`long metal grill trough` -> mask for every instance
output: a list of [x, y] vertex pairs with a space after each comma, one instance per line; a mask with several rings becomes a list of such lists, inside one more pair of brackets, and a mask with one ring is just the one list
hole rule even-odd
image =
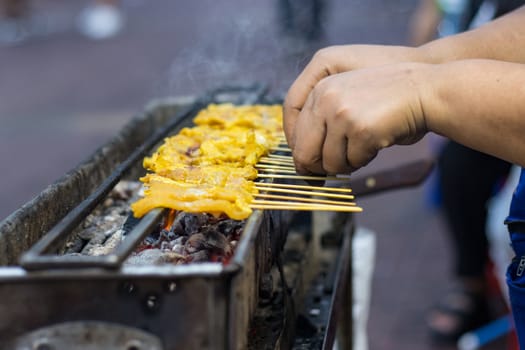
[[163, 210], [153, 210], [141, 220], [111, 254], [99, 256], [61, 255], [55, 254], [65, 243], [71, 232], [106, 196], [120, 179], [137, 179], [142, 172], [141, 159], [164, 137], [191, 123], [192, 118], [199, 109], [211, 102], [255, 103], [263, 102], [264, 90], [257, 86], [243, 89], [220, 89], [195, 101], [162, 101], [149, 107], [144, 114], [134, 120], [112, 141], [98, 150], [92, 157], [3, 221], [0, 226], [0, 299], [0, 337], [4, 349], [35, 348], [51, 334], [92, 334], [103, 340], [106, 333], [121, 334], [118, 346], [124, 349], [155, 349], [246, 348], [249, 323], [257, 302], [259, 281], [269, 271], [284, 242], [291, 213], [278, 211], [255, 211], [247, 220], [235, 253], [229, 264], [205, 263], [181, 265], [141, 266], [121, 265], [131, 252], [154, 228], [165, 214]]

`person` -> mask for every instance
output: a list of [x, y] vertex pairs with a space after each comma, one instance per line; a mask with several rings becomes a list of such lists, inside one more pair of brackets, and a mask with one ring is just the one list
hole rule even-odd
[[[511, 164], [503, 160], [472, 149], [450, 140], [440, 140], [441, 144], [437, 151], [438, 165], [436, 171], [436, 187], [443, 215], [449, 230], [453, 251], [454, 268], [453, 272], [454, 284], [428, 315], [427, 326], [434, 340], [449, 342], [454, 342], [463, 334], [488, 322], [491, 316], [488, 297], [489, 284], [487, 276], [490, 267], [489, 244], [487, 233], [488, 203], [501, 187], [510, 172]], [[498, 17], [524, 4], [525, 1], [509, 0], [421, 0], [411, 22], [410, 40], [413, 46], [419, 46], [438, 36], [443, 37], [478, 26], [494, 17]]]
[[[444, 136], [462, 145], [525, 167], [525, 41], [525, 6], [476, 29], [438, 39], [417, 47], [369, 45], [332, 46], [318, 51], [289, 89], [284, 104], [284, 130], [293, 155], [297, 172], [304, 174], [331, 174], [350, 173], [368, 164], [380, 150], [393, 145], [413, 144], [429, 132]], [[510, 300], [520, 345], [525, 348], [525, 172], [523, 169], [519, 184], [513, 198], [509, 215], [506, 221], [515, 255], [507, 273]]]

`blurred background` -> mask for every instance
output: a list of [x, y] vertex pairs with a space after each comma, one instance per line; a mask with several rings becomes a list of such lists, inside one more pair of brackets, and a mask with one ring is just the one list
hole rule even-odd
[[[0, 19], [0, 161], [3, 179], [0, 183], [0, 221], [90, 155], [110, 138], [151, 100], [168, 96], [197, 95], [212, 87], [235, 83], [265, 82], [271, 86], [275, 94], [283, 94], [316, 50], [323, 46], [351, 43], [407, 44], [409, 18], [416, 7], [418, 0], [345, 0], [306, 1], [206, 0], [185, 1], [177, 0], [126, 0], [105, 2], [50, 0], [3, 2], [4, 9]], [[357, 223], [377, 232], [377, 247], [369, 327], [370, 349], [454, 349], [430, 344], [424, 320], [428, 310], [449, 286], [450, 256], [444, 225], [429, 193], [431, 185], [427, 182], [424, 186], [358, 199], [365, 212], [356, 217]], [[430, 155], [431, 143], [428, 138], [414, 146], [393, 148], [381, 154], [363, 173], [390, 167]], [[506, 342], [504, 338], [485, 349], [504, 349]]]

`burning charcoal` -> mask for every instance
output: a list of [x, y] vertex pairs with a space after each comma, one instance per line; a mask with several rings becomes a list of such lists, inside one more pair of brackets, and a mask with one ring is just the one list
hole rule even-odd
[[182, 220], [183, 221], [184, 233], [186, 235], [191, 235], [199, 231], [203, 225], [205, 225], [208, 221], [208, 216], [204, 214], [192, 214], [186, 213]]
[[209, 253], [205, 250], [201, 250], [191, 254], [188, 256], [188, 260], [192, 262], [204, 262], [208, 261], [210, 257]]
[[217, 226], [217, 230], [222, 233], [226, 236], [229, 236], [235, 233], [240, 229], [242, 229], [244, 223], [242, 221], [238, 221], [230, 219], [228, 219], [221, 221]]
[[206, 248], [218, 253], [221, 255], [229, 255], [231, 252], [231, 248], [228, 241], [224, 235], [217, 231], [213, 230], [205, 230], [204, 234], [206, 238], [205, 243], [204, 242]]
[[212, 229], [209, 229], [202, 233], [195, 234], [189, 237], [186, 245], [186, 249], [190, 254], [200, 250], [205, 249], [222, 256], [227, 256], [231, 254], [231, 248], [225, 236], [222, 234]]
[[189, 237], [186, 243], [186, 249], [190, 254], [203, 249], [205, 248], [205, 244], [206, 238], [202, 233], [196, 233], [198, 234], [194, 234]]

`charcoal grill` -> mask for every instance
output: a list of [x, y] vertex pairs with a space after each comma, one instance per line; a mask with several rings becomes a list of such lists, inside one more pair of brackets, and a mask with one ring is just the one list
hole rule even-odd
[[[353, 226], [350, 214], [341, 215], [335, 230], [338, 234], [336, 244], [327, 246], [334, 264], [326, 264], [321, 280], [313, 275], [320, 271], [315, 251], [321, 240], [309, 238], [298, 228], [304, 250], [285, 246], [284, 256], [291, 254], [292, 258], [283, 258], [283, 247], [296, 213], [285, 211], [255, 211], [248, 219], [234, 256], [228, 264], [209, 263], [151, 266], [126, 266], [123, 261], [164, 215], [163, 210], [155, 210], [146, 215], [112, 254], [97, 257], [63, 256], [55, 254], [71, 232], [95, 207], [121, 179], [137, 179], [143, 172], [140, 161], [163, 137], [191, 124], [192, 118], [199, 109], [212, 102], [255, 103], [275, 102], [266, 96], [266, 88], [256, 85], [251, 87], [217, 89], [197, 99], [185, 98], [167, 99], [153, 103], [139, 116], [133, 120], [111, 141], [102, 147], [91, 157], [0, 223], [0, 349], [124, 349], [128, 350], [159, 349], [229, 349], [262, 348], [254, 344], [254, 338], [264, 342], [264, 348], [303, 348], [306, 344], [314, 344], [318, 348], [331, 349], [335, 338], [337, 325], [342, 325], [346, 348], [351, 348], [351, 290], [348, 286], [351, 256], [350, 243]], [[325, 292], [314, 297], [326, 307], [317, 319], [323, 320], [320, 325], [310, 319], [304, 326], [309, 332], [296, 331], [296, 321], [316, 277]], [[253, 324], [255, 318], [265, 322], [264, 309], [273, 303], [283, 306], [275, 329], [267, 334]], [[375, 183], [357, 179], [355, 183], [364, 193], [384, 189], [386, 182], [380, 175]], [[396, 180], [399, 186], [413, 184], [414, 176]], [[271, 280], [276, 273], [281, 280], [280, 295]], [[428, 172], [428, 166], [422, 172], [416, 165], [418, 182]]]

